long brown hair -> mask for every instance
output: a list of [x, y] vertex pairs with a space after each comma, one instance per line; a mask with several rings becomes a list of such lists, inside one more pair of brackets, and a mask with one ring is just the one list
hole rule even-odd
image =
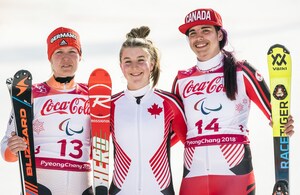
[[221, 28], [222, 27], [215, 26], [215, 28], [217, 32], [220, 30], [222, 31], [223, 35], [223, 39], [219, 42], [219, 46], [221, 51], [224, 55], [224, 85], [226, 93], [226, 96], [231, 100], [235, 100], [236, 98], [236, 94], [238, 93], [237, 88], [237, 76], [236, 72], [237, 66], [237, 61], [232, 52], [226, 51], [224, 48], [227, 43], [228, 39], [227, 33], [225, 29]]
[[151, 40], [146, 38], [150, 32], [150, 28], [147, 26], [142, 26], [138, 28], [132, 28], [130, 32], [126, 34], [126, 40], [122, 45], [121, 50], [120, 48], [119, 59], [121, 63], [123, 49], [126, 48], [130, 48], [139, 47], [144, 48], [149, 52], [151, 59], [151, 60], [154, 64], [153, 69], [150, 75], [150, 79], [152, 80], [152, 87], [156, 86], [158, 82], [160, 74], [160, 57], [158, 49], [156, 48]]

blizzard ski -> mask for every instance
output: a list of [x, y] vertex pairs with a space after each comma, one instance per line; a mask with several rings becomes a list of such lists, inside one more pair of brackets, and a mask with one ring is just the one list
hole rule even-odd
[[270, 82], [271, 106], [272, 110], [273, 132], [274, 152], [275, 174], [275, 184], [273, 190], [273, 194], [284, 194], [289, 193], [289, 138], [284, 132], [284, 125], [287, 121], [290, 114], [291, 87], [291, 69], [292, 69], [290, 53], [284, 46], [279, 44], [272, 45], [268, 51], [267, 60], [268, 58], [268, 66]]
[[109, 148], [110, 126], [110, 109], [111, 95], [112, 85], [110, 76], [108, 72], [104, 69], [98, 68], [93, 71], [90, 76], [88, 81], [89, 95], [90, 110], [92, 133], [92, 149], [93, 171], [93, 188], [95, 195], [108, 195], [109, 177]]
[[16, 130], [16, 134], [21, 137], [25, 139], [27, 146], [27, 150], [18, 152], [21, 182], [22, 194], [25, 195], [38, 195], [38, 191], [36, 173], [35, 159], [34, 150], [34, 143], [32, 122], [33, 118], [32, 95], [31, 91], [32, 83], [32, 77], [30, 72], [26, 70], [20, 70], [15, 73], [14, 78], [9, 78], [6, 82], [10, 93], [14, 115], [15, 124]]

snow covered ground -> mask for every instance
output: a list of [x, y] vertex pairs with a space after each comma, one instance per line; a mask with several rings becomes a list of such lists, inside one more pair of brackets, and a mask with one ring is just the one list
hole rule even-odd
[[[300, 182], [299, 153], [300, 148], [299, 115], [299, 101], [298, 101], [300, 77], [298, 76], [300, 59], [299, 39], [300, 29], [300, 1], [296, 0], [254, 0], [250, 1], [230, 0], [223, 1], [217, 0], [202, 1], [182, 0], [154, 0], [150, 1], [136, 0], [95, 0], [81, 1], [77, 0], [51, 1], [28, 0], [24, 1], [12, 0], [0, 0], [0, 70], [0, 98], [2, 102], [0, 106], [0, 138], [4, 135], [10, 109], [10, 102], [5, 81], [19, 69], [29, 69], [33, 75], [34, 82], [42, 82], [52, 75], [46, 53], [46, 38], [51, 31], [57, 27], [62, 26], [71, 27], [78, 31], [81, 36], [83, 51], [83, 59], [76, 77], [78, 82], [86, 82], [91, 71], [97, 67], [102, 67], [108, 70], [111, 74], [113, 82], [113, 93], [117, 92], [125, 88], [125, 81], [119, 68], [118, 57], [121, 44], [125, 39], [125, 34], [132, 28], [147, 24], [152, 30], [150, 36], [162, 53], [162, 75], [158, 87], [167, 90], [171, 89], [172, 82], [177, 70], [186, 68], [195, 64], [195, 57], [188, 45], [185, 38], [178, 30], [178, 26], [182, 24], [187, 13], [201, 7], [206, 8], [210, 7], [216, 10], [223, 16], [224, 28], [229, 32], [229, 42], [228, 49], [234, 50], [239, 59], [246, 59], [260, 71], [268, 82], [268, 74], [266, 53], [270, 46], [276, 43], [284, 44], [291, 52], [293, 65], [292, 96], [292, 113], [294, 117], [296, 134], [291, 139], [290, 164], [291, 171], [290, 182], [292, 195], [300, 194], [300, 189], [296, 185]], [[267, 120], [253, 103], [249, 123], [250, 135], [255, 174], [256, 172], [257, 195], [271, 194], [274, 181], [273, 153], [272, 132]], [[0, 194], [11, 195], [18, 195], [20, 190], [18, 163], [7, 163], [0, 157]], [[177, 195], [182, 175], [182, 160], [183, 150], [181, 144], [177, 144], [172, 150], [172, 163], [174, 183]]]

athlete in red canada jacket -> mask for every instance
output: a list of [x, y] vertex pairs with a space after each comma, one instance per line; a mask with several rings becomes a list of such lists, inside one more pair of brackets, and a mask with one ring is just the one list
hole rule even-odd
[[[184, 173], [180, 190], [180, 195], [210, 195], [214, 194], [231, 195], [235, 194], [242, 195], [255, 195], [255, 183], [248, 137], [249, 131], [247, 124], [250, 108], [251, 101], [253, 101], [262, 111], [269, 120], [271, 116], [270, 94], [261, 74], [246, 62], [237, 62], [231, 53], [223, 49], [227, 41], [227, 33], [222, 27], [222, 20], [220, 15], [215, 11], [211, 9], [198, 9], [189, 13], [185, 19], [185, 23], [179, 27], [180, 32], [186, 35], [191, 48], [197, 56], [197, 64], [191, 68], [183, 71], [179, 71], [174, 83], [172, 91], [180, 97], [184, 105], [184, 109], [186, 116], [188, 129], [186, 137], [184, 164]], [[293, 120], [290, 115], [285, 132], [289, 135], [293, 135]]]

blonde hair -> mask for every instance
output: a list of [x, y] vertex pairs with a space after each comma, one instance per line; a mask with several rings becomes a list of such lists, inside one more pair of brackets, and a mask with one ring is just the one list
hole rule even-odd
[[147, 35], [148, 36], [150, 32], [150, 28], [147, 26], [142, 26], [138, 28], [132, 28], [130, 32], [126, 34], [126, 40], [122, 45], [121, 49], [120, 50], [119, 59], [121, 63], [123, 49], [125, 48], [129, 48], [140, 47], [146, 49], [150, 55], [151, 59], [151, 60], [154, 64], [153, 69], [150, 75], [150, 78], [152, 82], [152, 87], [156, 86], [158, 82], [160, 74], [160, 58], [159, 51], [154, 45], [151, 40], [147, 39]]

